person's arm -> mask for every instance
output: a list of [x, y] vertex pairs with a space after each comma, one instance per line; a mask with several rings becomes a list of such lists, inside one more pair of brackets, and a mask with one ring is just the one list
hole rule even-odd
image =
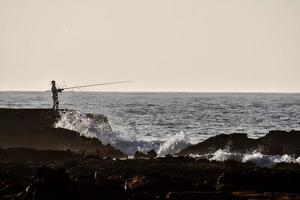
[[57, 92], [61, 93], [64, 89], [57, 89]]

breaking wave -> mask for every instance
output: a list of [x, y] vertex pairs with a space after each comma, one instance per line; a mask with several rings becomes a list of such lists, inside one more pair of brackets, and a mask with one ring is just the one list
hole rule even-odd
[[175, 135], [171, 136], [165, 141], [160, 141], [156, 140], [152, 141], [147, 140], [141, 136], [137, 133], [133, 133], [125, 130], [125, 127], [122, 131], [119, 127], [116, 127], [116, 130], [107, 123], [99, 122], [98, 118], [101, 118], [101, 115], [88, 115], [83, 113], [79, 111], [61, 111], [60, 115], [60, 119], [55, 125], [55, 127], [78, 131], [81, 135], [92, 138], [97, 138], [104, 144], [111, 144], [115, 148], [120, 150], [128, 155], [134, 155], [135, 151], [140, 151], [145, 153], [153, 149], [157, 152], [159, 156], [164, 156], [168, 154], [174, 154], [178, 152], [182, 149], [186, 147], [190, 144], [189, 140], [186, 135], [182, 132]]
[[190, 145], [190, 141], [188, 137], [182, 132], [181, 132], [171, 137], [168, 140], [161, 144], [157, 152], [158, 156], [164, 156], [168, 154], [175, 154], [179, 152], [181, 150], [189, 145]]
[[219, 161], [223, 162], [229, 160], [234, 160], [240, 162], [246, 163], [248, 162], [253, 163], [258, 166], [265, 167], [271, 167], [278, 163], [296, 163], [300, 164], [300, 157], [297, 158], [291, 155], [286, 155], [288, 154], [282, 155], [265, 155], [261, 153], [256, 151], [249, 153], [244, 154], [238, 153], [234, 153], [227, 150], [220, 149], [215, 152], [211, 154], [199, 155], [195, 154], [191, 154], [190, 156], [196, 158], [205, 158], [210, 160], [211, 161]]
[[92, 137], [101, 138], [101, 142], [105, 144], [110, 143], [110, 139], [107, 127], [104, 123], [96, 123], [96, 120], [87, 116], [87, 115], [82, 113], [78, 111], [60, 111], [60, 119], [55, 125], [56, 128], [62, 128], [71, 130], [79, 132], [81, 135], [92, 138]]
[[[94, 137], [99, 139], [104, 144], [110, 144], [115, 148], [120, 150], [130, 156], [134, 155], [137, 150], [145, 153], [153, 149], [157, 152], [158, 156], [162, 157], [168, 154], [175, 154], [191, 144], [189, 137], [182, 132], [172, 135], [172, 134], [162, 140], [149, 141], [137, 132], [126, 131], [126, 128], [122, 129], [118, 126], [114, 131], [114, 127], [111, 128], [108, 122], [104, 123], [101, 121], [102, 115], [91, 115], [85, 114], [79, 111], [60, 111], [61, 118], [55, 125], [55, 127], [77, 131], [82, 135], [92, 138]], [[232, 152], [229, 147], [228, 149], [220, 149], [213, 153], [203, 155], [191, 154], [190, 156], [198, 159], [203, 158], [208, 159], [211, 161], [219, 161], [223, 162], [229, 160], [233, 160], [245, 163], [248, 162], [264, 167], [271, 167], [278, 163], [296, 163], [300, 164], [300, 157], [297, 158], [291, 155], [265, 155], [257, 151], [244, 154]]]

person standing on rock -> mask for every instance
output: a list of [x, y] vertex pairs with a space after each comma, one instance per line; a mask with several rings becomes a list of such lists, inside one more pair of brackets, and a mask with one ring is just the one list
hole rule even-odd
[[59, 93], [63, 91], [63, 89], [57, 89], [56, 84], [54, 80], [51, 81], [52, 85], [52, 89], [51, 87], [53, 102], [53, 110], [58, 110], [59, 104], [58, 97], [58, 93]]

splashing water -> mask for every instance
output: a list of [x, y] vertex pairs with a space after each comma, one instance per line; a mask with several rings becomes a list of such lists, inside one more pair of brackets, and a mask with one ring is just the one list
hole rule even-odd
[[300, 164], [300, 157], [296, 158], [292, 156], [286, 154], [281, 156], [282, 155], [264, 155], [259, 152], [254, 152], [251, 154], [247, 154], [243, 156], [242, 162], [251, 162], [259, 166], [266, 167], [271, 167], [276, 164], [279, 163], [296, 163]]
[[173, 154], [177, 153], [181, 150], [189, 145], [190, 145], [190, 141], [188, 137], [182, 132], [179, 133], [174, 136], [171, 136], [167, 141], [160, 145], [158, 152], [158, 156], [164, 156], [168, 154]]
[[220, 161], [222, 162], [230, 160], [234, 160], [240, 162], [246, 163], [248, 162], [253, 163], [258, 166], [265, 167], [271, 167], [278, 163], [296, 163], [300, 164], [300, 157], [296, 158], [293, 156], [285, 154], [286, 155], [265, 155], [259, 152], [255, 151], [251, 153], [242, 154], [240, 153], [236, 153], [228, 151], [228, 149], [220, 149], [216, 151], [216, 152], [208, 154], [202, 155], [192, 154], [189, 156], [196, 158], [205, 158], [210, 160], [211, 161]]
[[94, 119], [89, 117], [85, 114], [82, 113], [78, 111], [61, 111], [60, 114], [61, 118], [60, 119], [55, 125], [56, 128], [62, 128], [76, 131], [80, 133], [82, 135], [87, 137], [94, 138], [95, 137], [100, 139], [101, 137], [101, 142], [105, 144], [112, 143], [111, 138], [109, 134], [109, 130], [108, 126], [104, 123], [99, 123]]
[[[164, 156], [168, 154], [176, 154], [182, 149], [191, 144], [190, 139], [182, 131], [174, 135], [170, 135], [165, 141], [151, 141], [143, 140], [143, 138], [138, 138], [138, 135], [130, 134], [125, 134], [126, 132], [111, 130], [107, 124], [97, 122], [97, 114], [92, 117], [78, 111], [60, 111], [61, 118], [55, 125], [55, 127], [78, 131], [81, 135], [92, 138], [94, 137], [99, 139], [104, 144], [110, 144], [117, 149], [121, 150], [128, 155], [132, 155], [137, 151], [146, 152], [153, 149], [158, 152], [158, 156]], [[231, 152], [229, 146], [225, 149], [220, 149], [213, 153], [202, 155], [190, 155], [191, 157], [200, 158], [205, 158], [211, 161], [219, 161], [223, 162], [229, 160], [233, 160], [245, 163], [250, 162], [263, 167], [271, 167], [278, 163], [300, 163], [300, 157], [296, 158], [289, 155], [265, 155], [257, 151], [245, 154]]]
[[208, 160], [217, 161], [221, 161], [223, 162], [227, 160], [238, 160], [240, 156], [238, 156], [240, 155], [236, 153], [232, 153], [227, 149], [224, 150], [220, 149], [218, 150], [214, 153], [213, 153], [211, 158]]
[[[191, 144], [190, 139], [182, 131], [174, 135], [170, 135], [165, 141], [148, 141], [138, 137], [138, 135], [130, 134], [125, 134], [126, 132], [111, 130], [107, 124], [97, 122], [97, 115], [91, 116], [85, 114], [78, 111], [60, 111], [61, 118], [55, 125], [55, 127], [63, 128], [76, 131], [85, 136], [92, 138], [94, 137], [99, 139], [103, 144], [110, 144], [117, 149], [121, 150], [128, 155], [132, 155], [137, 151], [146, 152], [153, 149], [158, 152], [158, 156], [164, 156], [168, 154], [176, 154], [182, 149]], [[271, 167], [278, 163], [300, 163], [300, 157], [296, 158], [290, 155], [265, 155], [257, 151], [244, 154], [232, 152], [230, 150], [230, 146], [225, 149], [220, 149], [213, 153], [202, 155], [190, 155], [191, 157], [200, 158], [205, 158], [211, 161], [219, 161], [223, 162], [229, 160], [233, 160], [245, 163], [250, 162], [263, 167]]]
[[121, 132], [119, 128], [117, 131], [109, 129], [106, 123], [97, 123], [94, 118], [82, 113], [78, 111], [61, 111], [60, 115], [61, 117], [59, 121], [55, 125], [55, 127], [78, 131], [81, 135], [92, 138], [97, 138], [104, 144], [110, 144], [117, 149], [121, 150], [128, 155], [133, 155], [136, 151], [140, 151], [145, 153], [153, 149], [157, 152], [158, 148], [161, 153], [160, 155], [164, 155], [169, 154], [176, 153], [180, 150], [188, 145], [188, 140], [186, 136], [182, 133], [179, 134], [172, 137], [164, 143], [161, 141], [151, 141], [143, 140], [143, 138], [139, 138], [135, 135], [133, 133], [129, 134], [125, 131]]

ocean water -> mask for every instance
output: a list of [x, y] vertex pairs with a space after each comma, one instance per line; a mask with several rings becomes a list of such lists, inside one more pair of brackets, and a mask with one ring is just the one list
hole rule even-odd
[[[98, 92], [63, 92], [60, 96], [60, 108], [65, 109], [70, 109], [75, 111], [62, 113], [62, 119], [56, 126], [75, 130], [89, 137], [97, 137], [105, 144], [109, 143], [121, 150], [129, 155], [133, 155], [137, 150], [146, 152], [154, 148], [161, 156], [171, 153], [175, 153], [190, 144], [195, 144], [204, 140], [214, 135], [223, 133], [227, 134], [232, 133], [247, 133], [250, 138], [257, 138], [263, 136], [271, 130], [300, 130], [300, 94], [276, 94], [234, 93], [120, 93]], [[0, 107], [5, 108], [51, 108], [52, 104], [51, 94], [46, 92], [0, 92]], [[103, 130], [103, 127], [97, 127], [82, 113], [102, 114], [106, 115], [112, 128], [112, 131]]]

